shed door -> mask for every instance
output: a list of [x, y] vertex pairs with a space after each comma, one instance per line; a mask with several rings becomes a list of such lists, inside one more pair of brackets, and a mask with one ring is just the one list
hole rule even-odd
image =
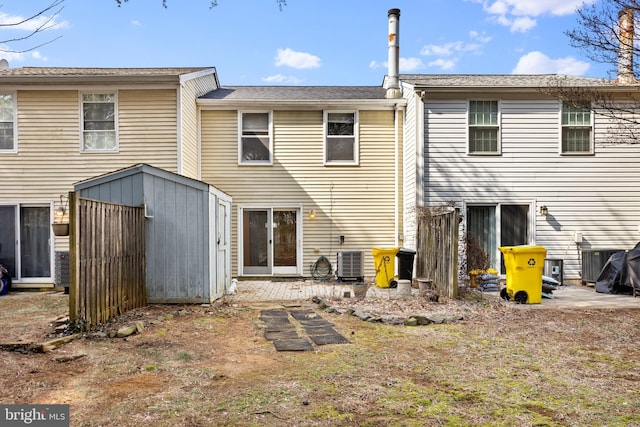
[[215, 297], [221, 297], [230, 285], [231, 256], [230, 249], [230, 236], [231, 230], [230, 213], [231, 205], [230, 201], [217, 198], [217, 243], [217, 255], [216, 288]]

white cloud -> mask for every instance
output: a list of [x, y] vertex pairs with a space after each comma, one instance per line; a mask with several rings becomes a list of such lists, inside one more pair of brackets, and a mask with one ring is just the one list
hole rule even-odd
[[477, 31], [473, 30], [469, 32], [469, 36], [472, 40], [476, 40], [482, 44], [486, 44], [492, 40], [492, 36], [487, 36], [486, 33], [478, 33]]
[[534, 51], [527, 54], [521, 57], [512, 72], [514, 74], [552, 74], [585, 75], [591, 65], [570, 56], [564, 58], [552, 59], [540, 52]]
[[537, 21], [528, 17], [521, 17], [514, 19], [510, 27], [510, 32], [526, 32], [533, 28], [537, 25]]
[[[29, 56], [34, 59], [45, 62], [48, 61], [48, 58], [43, 56], [38, 50], [35, 50], [27, 53], [17, 52], [11, 52], [10, 46], [4, 45], [0, 45], [0, 59], [6, 59], [10, 65], [15, 62], [20, 62], [25, 60]], [[10, 51], [4, 51], [8, 49]]]
[[595, 3], [598, 0], [466, 0], [482, 4], [485, 12], [492, 16], [492, 20], [503, 26], [509, 27], [511, 32], [525, 32], [533, 28], [537, 25], [536, 18], [543, 15], [563, 16], [575, 13], [576, 9], [585, 4]]
[[319, 57], [305, 52], [297, 52], [289, 48], [284, 49], [278, 49], [275, 64], [277, 66], [286, 66], [298, 69], [304, 69], [317, 68], [321, 66], [321, 61]]
[[451, 56], [454, 52], [458, 52], [462, 50], [463, 46], [463, 42], [459, 41], [454, 42], [449, 42], [444, 44], [438, 45], [426, 45], [421, 49], [421, 54], [425, 56]]
[[140, 26], [142, 25], [140, 21], [138, 20], [134, 20], [130, 22], [132, 23], [131, 24], [135, 26]]
[[48, 59], [47, 57], [43, 57], [40, 52], [36, 50], [37, 51], [32, 51], [31, 54], [32, 58], [41, 60], [46, 62]]
[[[420, 58], [411, 57], [409, 58], [405, 58], [401, 57], [399, 61], [399, 72], [412, 72], [420, 69], [424, 69], [425, 65]], [[388, 62], [379, 62], [374, 60], [370, 62], [369, 67], [370, 69], [387, 68], [388, 66]]]
[[594, 0], [496, 0], [492, 1], [484, 0], [482, 2], [485, 10], [489, 13], [498, 15], [531, 16], [538, 16], [548, 14], [559, 16], [572, 14], [584, 3], [588, 4], [597, 2]]
[[[9, 30], [14, 30], [33, 31], [41, 27], [53, 29], [62, 29], [70, 27], [68, 21], [57, 21], [53, 16], [39, 16], [28, 20], [24, 17], [16, 15], [11, 15], [4, 13], [0, 13], [0, 29]], [[20, 23], [19, 26], [15, 24]]]
[[291, 84], [298, 84], [302, 82], [302, 80], [293, 76], [287, 76], [280, 74], [270, 76], [261, 78], [262, 81], [266, 83], [270, 83]]
[[444, 59], [441, 58], [430, 62], [428, 64], [429, 67], [435, 67], [439, 68], [444, 71], [448, 71], [453, 69], [456, 64], [456, 60]]
[[468, 33], [470, 41], [461, 41], [447, 42], [439, 45], [433, 44], [423, 46], [420, 53], [424, 56], [431, 56], [437, 58], [426, 64], [430, 67], [437, 67], [445, 71], [452, 70], [463, 55], [468, 54], [481, 55], [485, 45], [491, 41], [492, 37], [486, 35], [486, 33], [481, 33], [472, 30]]
[[399, 63], [399, 68], [400, 72], [410, 72], [425, 68], [425, 66], [421, 59], [413, 57], [407, 58], [402, 58], [401, 56]]

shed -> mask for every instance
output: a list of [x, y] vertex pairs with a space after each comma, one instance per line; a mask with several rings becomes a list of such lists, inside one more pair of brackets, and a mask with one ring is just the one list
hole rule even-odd
[[146, 228], [146, 290], [148, 303], [209, 303], [222, 296], [229, 287], [231, 278], [230, 222], [231, 197], [209, 184], [145, 164], [139, 164], [75, 183], [74, 190], [80, 197], [130, 206], [145, 206]]

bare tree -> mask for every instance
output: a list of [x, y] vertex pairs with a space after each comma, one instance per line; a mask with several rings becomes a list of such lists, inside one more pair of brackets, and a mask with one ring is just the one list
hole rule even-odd
[[7, 22], [0, 24], [0, 28], [9, 29], [18, 29], [28, 27], [28, 33], [22, 36], [9, 38], [0, 41], [0, 52], [13, 53], [19, 54], [29, 52], [51, 43], [61, 37], [60, 36], [41, 42], [36, 45], [31, 44], [24, 48], [15, 47], [22, 42], [27, 40], [31, 40], [39, 34], [51, 29], [57, 25], [56, 19], [64, 8], [63, 4], [65, 0], [53, 0], [46, 8], [40, 10], [25, 18], [20, 18], [13, 22]]
[[[286, 5], [286, 0], [276, 0], [276, 2], [281, 12]], [[210, 0], [210, 8], [214, 8], [218, 5], [218, 1], [216, 0]], [[126, 3], [130, 1], [128, 0], [115, 0], [117, 4], [119, 7], [124, 3]], [[167, 8], [168, 6], [168, 0], [162, 0], [162, 3], [163, 7]]]
[[605, 143], [640, 143], [640, 85], [636, 77], [634, 66], [640, 56], [636, 18], [640, 9], [640, 0], [601, 0], [594, 3], [585, 4], [577, 10], [578, 18], [576, 28], [566, 32], [572, 46], [579, 49], [591, 60], [598, 63], [610, 65], [609, 79], [582, 81], [566, 77], [554, 77], [543, 91], [577, 107], [591, 107], [598, 116], [608, 119], [609, 124]]
[[[633, 0], [602, 0], [591, 4], [585, 4], [577, 10], [578, 18], [578, 27], [566, 32], [572, 46], [582, 50], [584, 54], [594, 62], [612, 65], [610, 72], [614, 77], [619, 70], [620, 62], [631, 61], [631, 65], [639, 56], [640, 52], [634, 43], [637, 25], [634, 18], [640, 8], [640, 2]], [[621, 52], [632, 55], [631, 57], [621, 58]]]

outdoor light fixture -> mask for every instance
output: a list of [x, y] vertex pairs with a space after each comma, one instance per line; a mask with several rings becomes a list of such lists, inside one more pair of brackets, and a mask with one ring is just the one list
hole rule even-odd
[[548, 214], [548, 209], [546, 205], [542, 205], [541, 207], [540, 205], [540, 214], [543, 216], [547, 216]]
[[314, 219], [316, 216], [316, 214], [315, 209], [311, 209], [309, 213], [309, 217], [310, 219]]

